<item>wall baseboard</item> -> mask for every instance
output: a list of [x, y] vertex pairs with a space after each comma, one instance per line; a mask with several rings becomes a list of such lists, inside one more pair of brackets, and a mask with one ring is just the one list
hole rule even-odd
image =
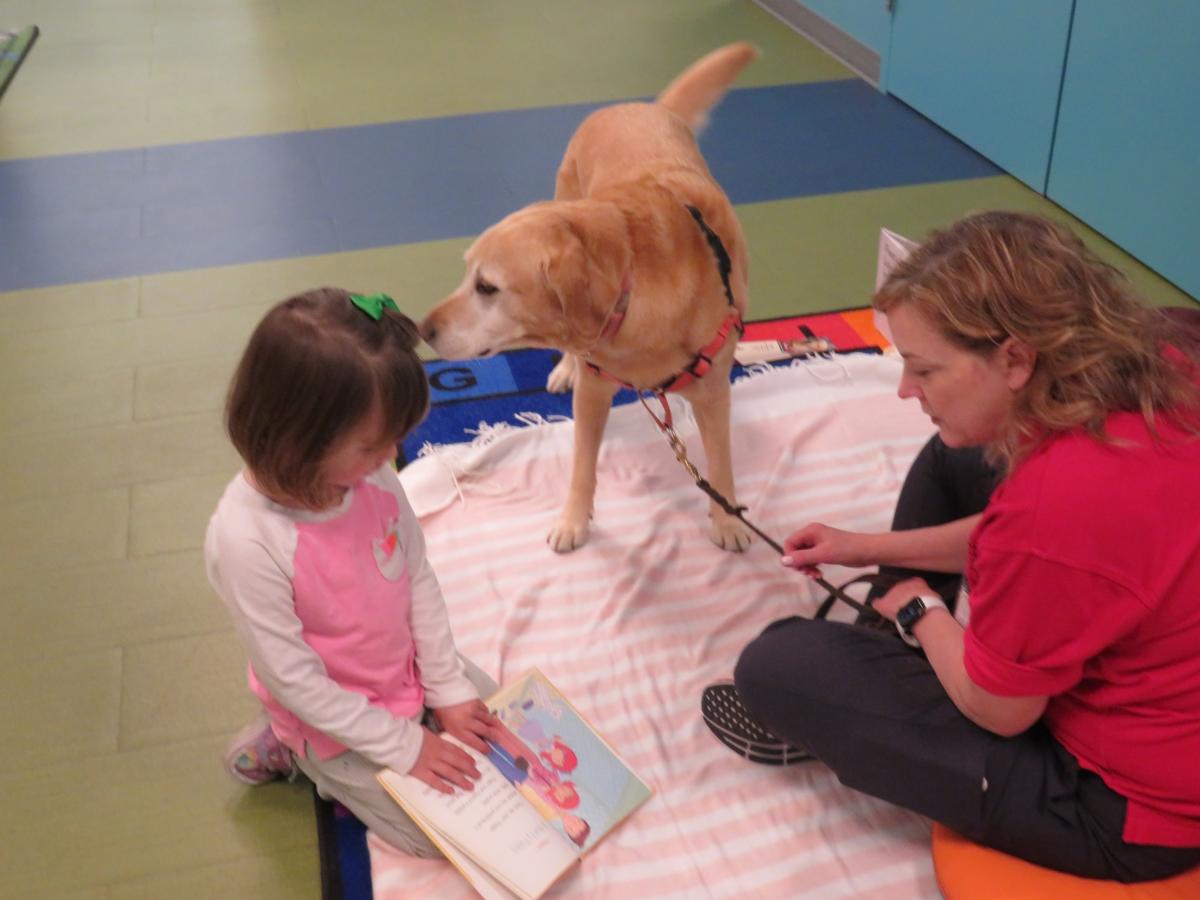
[[797, 0], [753, 0], [756, 4], [771, 13], [798, 32], [808, 38], [876, 87], [880, 84], [881, 62], [880, 55], [863, 43], [804, 6]]

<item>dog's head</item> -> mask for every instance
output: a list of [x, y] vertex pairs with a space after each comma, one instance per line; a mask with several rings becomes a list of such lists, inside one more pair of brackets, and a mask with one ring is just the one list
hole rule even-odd
[[614, 207], [589, 201], [547, 201], [518, 210], [484, 232], [465, 253], [466, 275], [457, 289], [435, 307], [419, 326], [423, 337], [442, 358], [457, 359], [487, 355], [517, 347], [546, 347], [583, 354], [596, 342], [620, 294], [631, 260], [624, 220]]

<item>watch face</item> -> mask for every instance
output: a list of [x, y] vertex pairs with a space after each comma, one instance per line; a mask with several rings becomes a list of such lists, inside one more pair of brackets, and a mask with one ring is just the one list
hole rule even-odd
[[925, 603], [921, 597], [914, 597], [897, 612], [896, 622], [906, 632], [910, 632], [911, 629], [926, 611]]

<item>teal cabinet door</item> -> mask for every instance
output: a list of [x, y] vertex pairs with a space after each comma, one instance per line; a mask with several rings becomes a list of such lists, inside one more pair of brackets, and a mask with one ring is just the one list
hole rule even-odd
[[1044, 193], [1049, 166], [1061, 77], [1070, 28], [1072, 0], [895, 0], [890, 50], [884, 60], [883, 80], [885, 89], [1030, 186]]
[[1191, 295], [1200, 299], [1200, 5], [1179, 0], [1077, 0], [1047, 195]]
[[825, 19], [868, 47], [882, 58], [886, 54], [891, 25], [889, 10], [886, 0], [801, 0], [800, 4]]

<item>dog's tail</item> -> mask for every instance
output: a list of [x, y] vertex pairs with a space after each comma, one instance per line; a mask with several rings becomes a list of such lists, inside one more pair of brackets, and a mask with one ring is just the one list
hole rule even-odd
[[709, 113], [725, 95], [742, 70], [760, 55], [758, 49], [745, 41], [725, 46], [711, 52], [694, 63], [672, 81], [658, 96], [657, 103], [680, 116], [696, 134], [704, 128]]

